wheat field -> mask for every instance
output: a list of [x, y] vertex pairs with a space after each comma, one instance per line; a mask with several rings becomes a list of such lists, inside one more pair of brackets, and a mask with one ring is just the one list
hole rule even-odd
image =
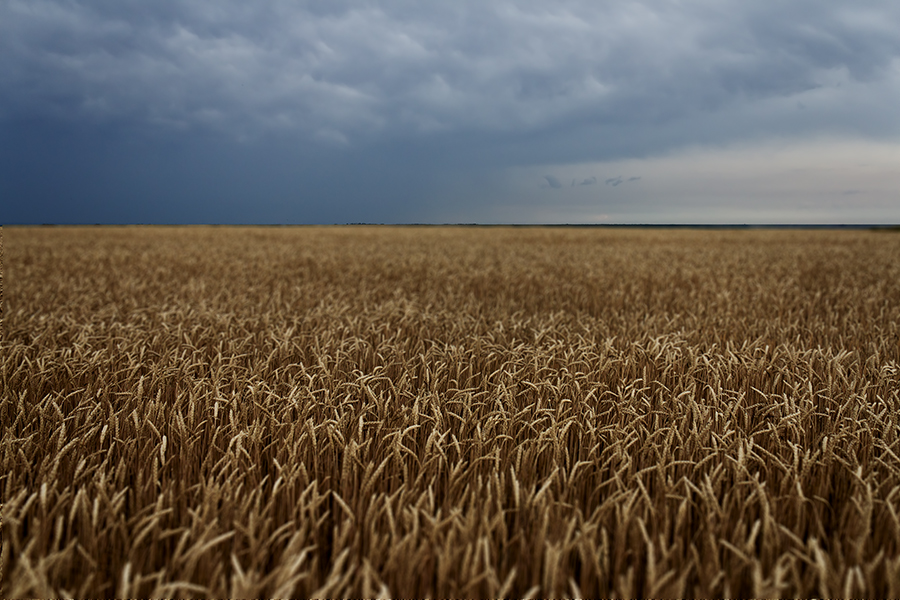
[[358, 227], [239, 228], [189, 227], [5, 227], [2, 231], [3, 321], [0, 390], [1, 597], [796, 597], [900, 597], [900, 235], [887, 232], [832, 230], [668, 230], [568, 228]]

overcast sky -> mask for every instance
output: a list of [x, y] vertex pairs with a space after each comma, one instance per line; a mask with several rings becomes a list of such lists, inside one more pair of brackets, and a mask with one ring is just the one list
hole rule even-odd
[[474, 1], [105, 0], [0, 0], [0, 223], [346, 223], [350, 222], [613, 223], [900, 223], [900, 2], [842, 0]]

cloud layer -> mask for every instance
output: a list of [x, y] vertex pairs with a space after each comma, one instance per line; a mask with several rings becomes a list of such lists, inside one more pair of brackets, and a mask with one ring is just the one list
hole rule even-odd
[[[361, 178], [392, 172], [378, 193], [386, 197], [404, 186], [402, 173], [415, 167], [426, 191], [447, 181], [480, 181], [493, 170], [525, 165], [561, 164], [657, 155], [693, 144], [718, 144], [783, 137], [840, 136], [896, 141], [900, 122], [895, 116], [900, 90], [900, 4], [889, 2], [730, 0], [589, 2], [585, 0], [497, 2], [464, 1], [419, 3], [402, 0], [365, 2], [272, 0], [264, 2], [161, 0], [157, 2], [9, 0], [0, 4], [0, 126], [13, 131], [39, 122], [50, 129], [72, 127], [118, 141], [131, 137], [184, 146], [184, 139], [208, 139], [210, 144], [294, 148], [300, 157], [331, 157], [330, 172], [357, 169]], [[564, 184], [550, 173], [542, 184], [554, 189]], [[595, 184], [590, 175], [573, 182], [579, 187]]]
[[453, 131], [528, 133], [571, 121], [614, 125], [659, 123], [766, 98], [800, 97], [815, 91], [858, 82], [871, 83], [896, 75], [896, 58], [900, 52], [900, 5], [889, 2], [850, 6], [842, 2], [611, 2], [527, 2], [381, 3], [205, 2], [50, 2], [46, 0], [10, 0], [0, 8], [3, 85], [2, 110], [7, 117], [28, 114], [97, 119], [136, 119], [149, 125], [217, 128], [238, 136], [293, 129], [325, 142], [341, 143], [374, 135], [403, 135]]

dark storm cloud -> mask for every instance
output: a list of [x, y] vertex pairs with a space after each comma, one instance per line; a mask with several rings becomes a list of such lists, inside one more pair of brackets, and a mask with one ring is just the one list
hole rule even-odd
[[[427, 197], [449, 181], [483, 182], [492, 171], [518, 165], [559, 164], [649, 155], [697, 143], [725, 143], [769, 136], [855, 133], [878, 138], [899, 134], [895, 115], [900, 47], [900, 4], [894, 2], [780, 1], [590, 2], [586, 0], [417, 3], [399, 0], [366, 3], [272, 0], [264, 2], [163, 0], [153, 1], [5, 0], [0, 9], [0, 153], [13, 154], [10, 132], [53, 130], [52, 136], [33, 141], [35, 157], [61, 151], [55, 136], [84, 142], [74, 154], [132, 153], [124, 172], [177, 155], [190, 163], [195, 151], [224, 158], [215, 166], [248, 190], [259, 175], [240, 165], [296, 160], [296, 167], [278, 167], [267, 189], [288, 204], [300, 188], [318, 190], [306, 203], [341, 201], [321, 173], [357, 172], [357, 181], [376, 180], [380, 189], [343, 182], [342, 193], [399, 198], [412, 162], [419, 173], [416, 189]], [[27, 198], [30, 182], [7, 165], [6, 184]], [[127, 192], [129, 179], [91, 163], [83, 168], [116, 182]], [[193, 177], [189, 164], [173, 168], [172, 192]], [[393, 219], [402, 221], [406, 205], [397, 204]]]
[[562, 187], [562, 183], [556, 177], [549, 175], [543, 176], [549, 186], [554, 189], [558, 189]]
[[605, 181], [606, 184], [611, 186], [616, 187], [624, 183], [631, 183], [636, 182], [641, 180], [643, 178], [640, 176], [633, 176], [626, 179], [621, 176], [617, 176], [612, 178], [607, 178]]
[[828, 84], [827, 70], [843, 70], [853, 80], [879, 79], [900, 51], [900, 6], [895, 3], [792, 2], [643, 3], [539, 2], [370, 3], [210, 2], [52, 2], [45, 0], [11, 0], [0, 6], [0, 61], [4, 82], [0, 106], [7, 117], [24, 115], [103, 120], [119, 118], [172, 129], [195, 127], [219, 129], [237, 137], [292, 129], [322, 144], [342, 144], [369, 137], [469, 131], [524, 132], [575, 121], [643, 124], [724, 107], [751, 98], [792, 95]]

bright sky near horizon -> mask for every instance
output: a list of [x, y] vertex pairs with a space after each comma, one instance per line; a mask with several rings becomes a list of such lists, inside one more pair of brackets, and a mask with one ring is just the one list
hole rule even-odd
[[291, 0], [0, 0], [0, 223], [471, 223], [900, 223], [900, 4], [895, 1], [779, 0], [511, 1]]

